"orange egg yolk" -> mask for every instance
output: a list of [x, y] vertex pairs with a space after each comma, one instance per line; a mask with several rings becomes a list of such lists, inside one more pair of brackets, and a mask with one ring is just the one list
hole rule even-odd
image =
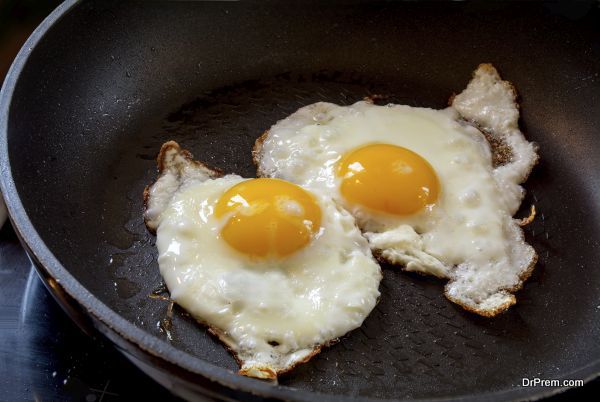
[[389, 144], [373, 144], [355, 149], [345, 154], [339, 162], [337, 173], [341, 180], [341, 193], [346, 200], [353, 204], [358, 204], [375, 211], [396, 215], [407, 215], [417, 212], [429, 204], [435, 203], [439, 192], [439, 183], [435, 172], [431, 165], [422, 157], [409, 149]]
[[321, 210], [314, 196], [299, 186], [283, 180], [267, 178], [259, 178], [245, 181], [233, 186], [221, 196], [215, 208], [216, 218], [227, 219], [221, 230], [221, 236], [230, 246], [242, 253], [255, 258], [285, 257], [305, 247], [311, 240], [314, 234], [319, 231], [321, 222]]

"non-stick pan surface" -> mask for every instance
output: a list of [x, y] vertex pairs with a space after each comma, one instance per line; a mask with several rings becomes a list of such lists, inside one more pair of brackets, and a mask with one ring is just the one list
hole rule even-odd
[[[191, 372], [245, 392], [290, 399], [314, 399], [313, 391], [333, 397], [406, 398], [464, 398], [515, 399], [546, 394], [558, 388], [521, 388], [522, 378], [589, 379], [600, 371], [600, 251], [598, 234], [600, 230], [600, 59], [599, 10], [592, 2], [574, 5], [447, 3], [344, 3], [96, 2], [63, 5], [39, 28], [20, 53], [4, 86], [0, 119], [2, 186], [15, 226], [38, 263], [93, 317], [136, 346]], [[540, 256], [534, 275], [517, 295], [519, 304], [494, 320], [466, 313], [442, 297], [443, 283], [385, 267], [381, 301], [362, 327], [279, 381], [279, 387], [235, 375], [237, 363], [213, 337], [177, 309], [170, 342], [156, 324], [165, 316], [167, 304], [148, 296], [160, 283], [153, 236], [146, 231], [142, 219], [142, 189], [156, 177], [154, 157], [162, 143], [173, 138], [192, 151], [197, 158], [225, 171], [254, 176], [250, 150], [255, 139], [272, 124], [302, 106], [321, 100], [349, 104], [373, 93], [389, 95], [387, 101], [442, 109], [450, 95], [463, 89], [473, 69], [481, 62], [491, 62], [520, 90], [522, 105], [522, 126], [528, 138], [539, 143], [541, 160], [528, 182], [522, 215], [533, 202], [539, 214], [525, 234]]]

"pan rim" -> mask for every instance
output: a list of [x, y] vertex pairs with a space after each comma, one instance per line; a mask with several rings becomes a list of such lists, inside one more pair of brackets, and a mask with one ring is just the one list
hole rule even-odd
[[[23, 70], [31, 54], [49, 30], [64, 16], [82, 2], [78, 0], [67, 0], [56, 8], [35, 30], [25, 43], [14, 60], [6, 77], [0, 93], [0, 189], [6, 202], [11, 222], [27, 250], [78, 304], [118, 335], [142, 350], [194, 374], [233, 390], [250, 393], [258, 396], [288, 400], [312, 400], [316, 397], [322, 400], [339, 400], [346, 397], [342, 395], [324, 394], [281, 385], [276, 386], [259, 380], [241, 376], [232, 371], [213, 364], [178, 349], [166, 341], [147, 332], [118, 314], [90, 292], [60, 262], [48, 248], [29, 219], [21, 200], [12, 176], [12, 170], [9, 162], [8, 141], [8, 118], [13, 94]], [[476, 394], [470, 394], [451, 397], [417, 399], [421, 401], [528, 400], [536, 400], [562, 392], [572, 387], [550, 387], [546, 388], [532, 387], [520, 387]], [[600, 358], [569, 373], [565, 373], [558, 379], [581, 378], [587, 383], [600, 375]], [[383, 399], [356, 397], [355, 400], [374, 401], [383, 401]]]

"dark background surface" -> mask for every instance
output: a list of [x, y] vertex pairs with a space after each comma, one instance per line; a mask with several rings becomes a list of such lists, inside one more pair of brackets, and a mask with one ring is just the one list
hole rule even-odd
[[[30, 273], [30, 266], [9, 227], [2, 230], [2, 244], [0, 265], [3, 276], [1, 294], [7, 298], [2, 300], [0, 358], [0, 378], [7, 383], [0, 388], [8, 393], [2, 399], [10, 400], [47, 399], [96, 400], [126, 399], [142, 396], [166, 396], [164, 392], [101, 340], [91, 339], [80, 333], [56, 306], [41, 285], [36, 276]], [[3, 68], [7, 67], [18, 48], [30, 31], [51, 7], [52, 3], [30, 2], [10, 2], [2, 11], [0, 22], [0, 55]], [[598, 394], [600, 388], [597, 380], [581, 390], [573, 390], [557, 399], [582, 397], [585, 389]]]

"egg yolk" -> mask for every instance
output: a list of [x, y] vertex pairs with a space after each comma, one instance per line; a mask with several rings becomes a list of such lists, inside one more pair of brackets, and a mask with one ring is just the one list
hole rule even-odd
[[341, 193], [346, 200], [354, 204], [358, 204], [379, 212], [397, 215], [407, 215], [417, 212], [427, 205], [435, 203], [439, 192], [439, 183], [435, 172], [431, 165], [422, 157], [409, 149], [389, 144], [371, 144], [351, 151], [344, 155], [339, 162], [337, 174], [341, 179]]
[[260, 178], [245, 181], [233, 186], [221, 196], [216, 205], [215, 212], [216, 217], [227, 219], [220, 232], [223, 239], [232, 247], [238, 251], [252, 257], [262, 258], [269, 257], [285, 257], [305, 247], [311, 240], [314, 234], [319, 231], [321, 222], [321, 210], [314, 196], [299, 186], [283, 180], [267, 178]]

